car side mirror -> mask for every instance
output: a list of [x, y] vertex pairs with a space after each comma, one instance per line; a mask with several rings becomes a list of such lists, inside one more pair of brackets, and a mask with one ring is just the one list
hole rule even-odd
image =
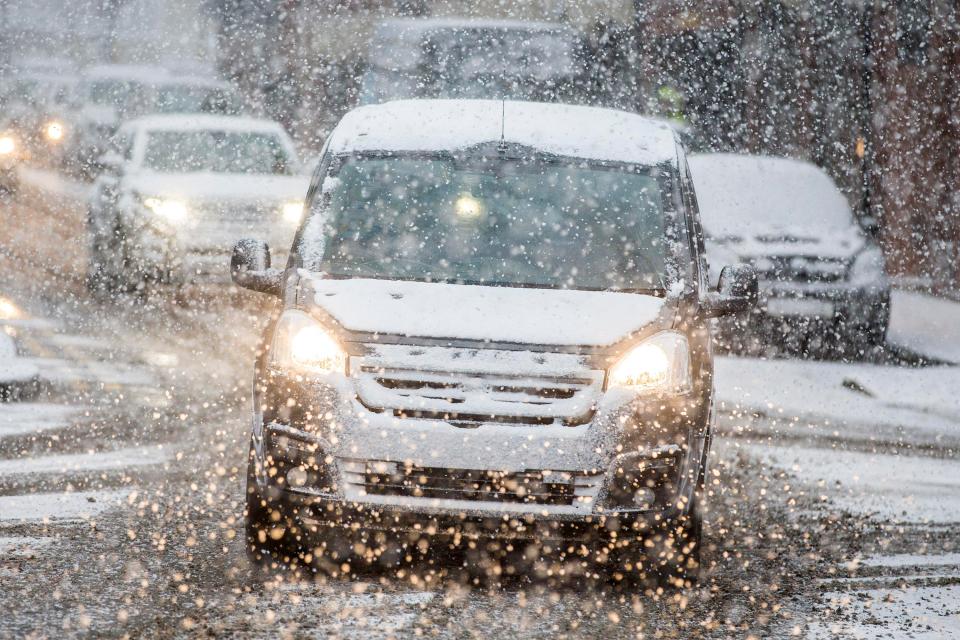
[[282, 274], [280, 270], [271, 268], [271, 260], [269, 247], [265, 242], [252, 239], [242, 239], [235, 244], [231, 258], [231, 276], [234, 283], [241, 287], [266, 294], [279, 296], [281, 292], [281, 280]]
[[121, 154], [115, 151], [108, 151], [99, 157], [97, 161], [100, 166], [105, 169], [118, 174], [122, 171], [125, 164], [125, 160]]
[[723, 268], [720, 274], [717, 292], [710, 292], [702, 303], [702, 309], [707, 317], [715, 317], [747, 311], [757, 304], [759, 288], [758, 278], [753, 266], [742, 264], [727, 266]]
[[870, 215], [862, 217], [860, 221], [861, 227], [868, 236], [875, 238], [879, 235], [880, 228], [879, 221], [876, 216]]

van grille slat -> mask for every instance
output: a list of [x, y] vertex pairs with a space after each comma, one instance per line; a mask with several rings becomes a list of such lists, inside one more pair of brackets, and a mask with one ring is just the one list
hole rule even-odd
[[590, 503], [595, 498], [602, 476], [598, 474], [559, 472], [548, 473], [537, 471], [499, 472], [479, 470], [425, 467], [380, 461], [343, 460], [345, 482], [368, 495], [470, 501], [502, 502], [549, 505], [573, 505], [579, 502]]
[[[527, 375], [510, 371], [503, 367], [495, 371], [487, 371], [458, 354], [454, 356], [455, 349], [439, 349], [434, 351], [450, 357], [448, 362], [441, 362], [452, 369], [463, 367], [462, 371], [417, 366], [417, 356], [389, 359], [376, 356], [377, 345], [368, 345], [374, 357], [362, 356], [351, 359], [351, 375], [356, 380], [359, 402], [372, 411], [406, 419], [441, 420], [473, 427], [485, 423], [528, 425], [575, 425], [587, 423], [593, 416], [602, 389], [603, 371], [587, 368], [551, 376], [549, 366], [544, 366], [544, 372]], [[509, 352], [490, 350], [483, 355], [496, 357]], [[408, 348], [412, 351], [427, 351], [422, 349]]]

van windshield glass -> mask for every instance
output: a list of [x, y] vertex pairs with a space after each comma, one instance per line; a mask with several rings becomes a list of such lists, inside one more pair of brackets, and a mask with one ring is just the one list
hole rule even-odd
[[662, 292], [666, 278], [666, 230], [664, 181], [657, 178], [658, 170], [647, 167], [607, 167], [582, 163], [488, 157], [463, 161], [448, 157], [348, 158], [335, 178], [327, 180], [322, 259], [315, 267], [334, 277], [362, 277], [575, 289]]

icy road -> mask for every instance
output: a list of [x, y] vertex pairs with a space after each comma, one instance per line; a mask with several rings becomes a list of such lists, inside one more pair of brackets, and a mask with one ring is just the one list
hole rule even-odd
[[716, 376], [721, 410], [709, 484], [704, 577], [696, 590], [650, 598], [602, 580], [540, 583], [521, 578], [464, 586], [456, 560], [426, 556], [420, 566], [391, 575], [362, 574], [351, 580], [314, 580], [294, 572], [266, 574], [250, 568], [242, 548], [243, 488], [251, 364], [266, 300], [220, 288], [193, 288], [178, 296], [161, 291], [146, 303], [130, 299], [94, 300], [83, 291], [83, 188], [32, 171], [20, 196], [0, 202], [0, 332], [7, 364], [24, 380], [24, 394], [0, 405], [0, 637], [52, 636], [405, 637], [675, 637], [946, 638], [960, 636], [960, 367], [948, 363], [960, 361], [960, 305], [909, 292], [896, 295], [890, 346], [861, 363], [723, 357]]

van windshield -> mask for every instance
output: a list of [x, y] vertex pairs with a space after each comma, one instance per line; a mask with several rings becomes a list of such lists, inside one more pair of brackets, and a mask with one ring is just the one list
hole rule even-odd
[[647, 167], [602, 166], [580, 162], [486, 157], [464, 161], [449, 157], [400, 157], [348, 158], [335, 177], [327, 179], [321, 213], [323, 232], [319, 269], [332, 277], [360, 277], [572, 289], [662, 292], [666, 281], [667, 250], [666, 195], [658, 169]]

